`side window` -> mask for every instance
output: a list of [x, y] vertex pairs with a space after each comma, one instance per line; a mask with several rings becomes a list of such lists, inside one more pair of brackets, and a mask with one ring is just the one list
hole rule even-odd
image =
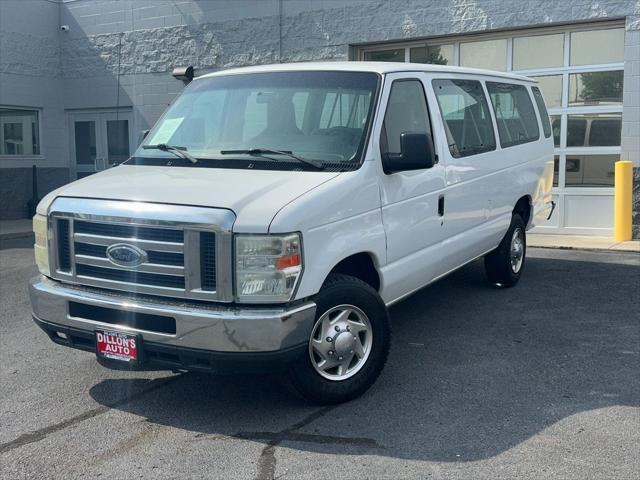
[[504, 148], [537, 140], [539, 136], [539, 130], [535, 111], [529, 95], [525, 86], [521, 85], [491, 82], [486, 82], [496, 117], [501, 146]]
[[383, 153], [400, 153], [400, 135], [405, 132], [422, 133], [431, 133], [431, 129], [425, 95], [422, 83], [418, 80], [396, 80], [392, 85], [386, 110], [381, 138], [381, 149]]
[[546, 107], [541, 91], [538, 87], [532, 87], [532, 90], [541, 119], [544, 134], [545, 138], [549, 138], [552, 131], [548, 113]]
[[490, 115], [488, 103], [480, 82], [472, 80], [448, 79], [436, 79], [432, 83], [445, 125], [449, 148], [452, 156], [458, 158], [492, 150], [496, 147], [494, 131]]

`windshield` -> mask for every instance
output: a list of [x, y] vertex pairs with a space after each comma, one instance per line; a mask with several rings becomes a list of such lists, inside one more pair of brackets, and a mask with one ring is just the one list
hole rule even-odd
[[355, 169], [360, 163], [370, 123], [378, 82], [378, 74], [358, 72], [326, 72], [308, 71], [247, 74], [214, 77], [193, 81], [168, 109], [148, 135], [129, 163], [150, 164], [188, 165], [188, 161], [169, 152], [166, 148], [179, 148], [198, 160], [196, 166], [235, 168], [310, 169], [313, 164], [320, 165], [325, 169]]

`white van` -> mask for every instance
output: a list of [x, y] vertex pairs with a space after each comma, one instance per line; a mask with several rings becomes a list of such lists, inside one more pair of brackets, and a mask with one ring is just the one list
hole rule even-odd
[[214, 371], [284, 370], [302, 396], [314, 402], [337, 403], [361, 395], [376, 379], [388, 358], [390, 325], [387, 307], [482, 255], [489, 281], [509, 288], [517, 283], [525, 263], [526, 230], [552, 213], [553, 145], [552, 130], [540, 91], [530, 78], [495, 72], [433, 65], [353, 62], [261, 66], [214, 73], [195, 79], [166, 111], [132, 157], [124, 164], [53, 191], [39, 204], [34, 220], [36, 260], [41, 274], [30, 283], [34, 320], [56, 343], [96, 353], [100, 363], [115, 368], [159, 368]]

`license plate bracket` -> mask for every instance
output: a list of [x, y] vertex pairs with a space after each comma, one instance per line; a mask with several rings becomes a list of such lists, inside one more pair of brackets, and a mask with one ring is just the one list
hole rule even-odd
[[141, 343], [141, 339], [140, 335], [132, 334], [121, 332], [105, 330], [95, 330], [96, 350], [96, 355], [104, 359], [113, 360], [130, 364], [136, 364], [140, 362]]

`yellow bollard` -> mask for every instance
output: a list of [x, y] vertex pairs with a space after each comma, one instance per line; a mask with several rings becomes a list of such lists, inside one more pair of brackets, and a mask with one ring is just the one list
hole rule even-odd
[[632, 204], [633, 170], [633, 162], [629, 161], [617, 161], [615, 164], [615, 198], [614, 203], [615, 207], [614, 212], [614, 241], [630, 241], [632, 238]]

